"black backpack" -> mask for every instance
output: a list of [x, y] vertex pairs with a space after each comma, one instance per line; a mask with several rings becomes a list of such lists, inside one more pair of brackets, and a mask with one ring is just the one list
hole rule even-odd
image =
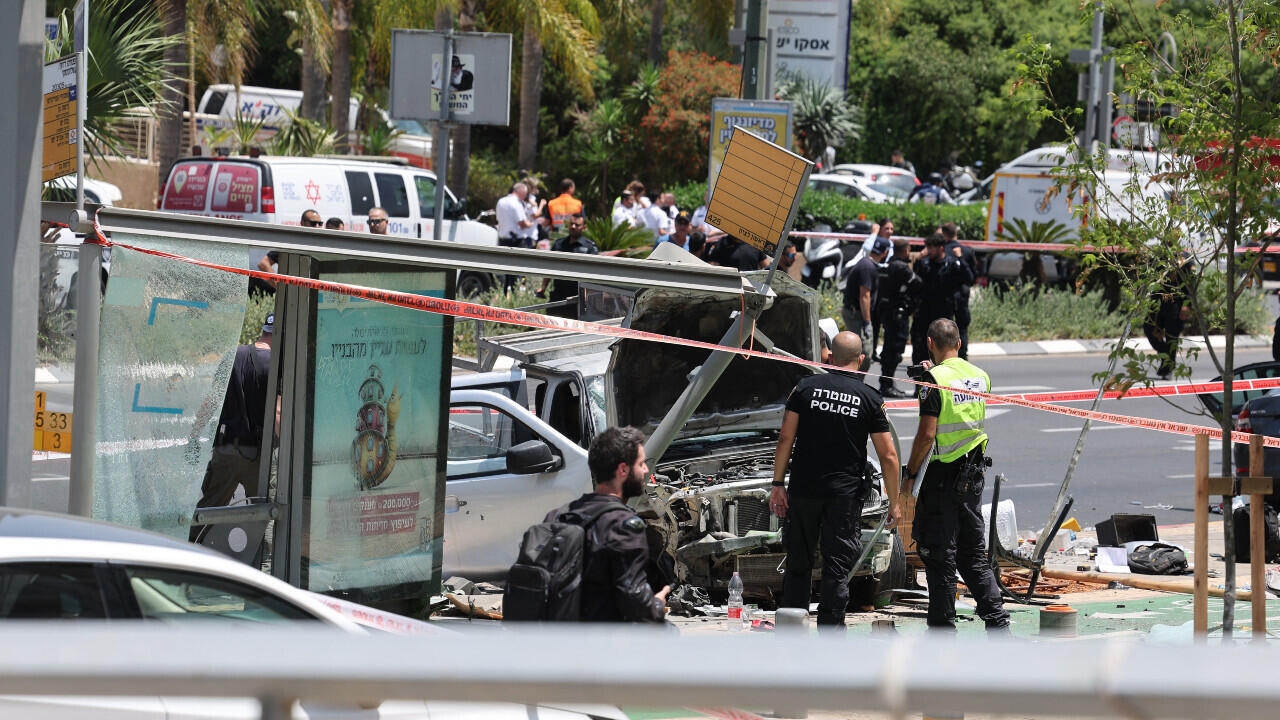
[[[1250, 562], [1250, 517], [1251, 505], [1246, 505], [1234, 510], [1235, 558], [1237, 562]], [[1280, 557], [1280, 520], [1275, 509], [1269, 504], [1264, 504], [1264, 550], [1267, 562], [1273, 562]]]
[[1188, 568], [1188, 564], [1184, 551], [1174, 546], [1158, 542], [1136, 546], [1128, 555], [1128, 564], [1131, 571], [1138, 574], [1172, 575], [1184, 574]]
[[610, 503], [591, 513], [575, 510], [562, 509], [547, 517], [552, 518], [532, 526], [524, 533], [516, 563], [511, 566], [503, 596], [503, 620], [508, 621], [578, 621], [580, 617], [580, 595], [588, 529], [602, 516], [612, 511], [621, 510], [631, 512], [629, 507]]

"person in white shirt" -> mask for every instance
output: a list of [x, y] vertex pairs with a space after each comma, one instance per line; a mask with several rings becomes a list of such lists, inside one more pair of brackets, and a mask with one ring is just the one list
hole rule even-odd
[[519, 182], [513, 186], [511, 193], [498, 200], [495, 210], [500, 245], [508, 247], [519, 247], [532, 248], [537, 233], [534, 219], [530, 218], [525, 201], [528, 195], [528, 188], [525, 183]]
[[674, 205], [674, 196], [670, 193], [661, 193], [653, 204], [641, 213], [641, 219], [643, 223], [654, 235], [656, 244], [660, 243], [674, 231], [674, 222], [669, 210], [670, 204]]
[[619, 204], [614, 207], [612, 214], [612, 222], [614, 226], [620, 226], [625, 225], [632, 228], [638, 227], [642, 224], [638, 216], [640, 208], [636, 204], [633, 194], [630, 190], [623, 190], [621, 194]]
[[[529, 193], [528, 186], [522, 182], [518, 182], [513, 185], [511, 193], [499, 199], [495, 208], [498, 225], [498, 245], [506, 247], [533, 248], [537, 235], [536, 220], [529, 216], [529, 209], [525, 202]], [[506, 274], [503, 278], [504, 291], [508, 293], [513, 289], [518, 276], [513, 274]]]

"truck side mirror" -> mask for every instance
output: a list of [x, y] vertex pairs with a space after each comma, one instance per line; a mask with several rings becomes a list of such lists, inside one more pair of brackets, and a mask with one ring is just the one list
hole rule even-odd
[[542, 440], [534, 439], [517, 444], [508, 449], [506, 453], [506, 460], [508, 472], [515, 474], [533, 474], [553, 471], [559, 469], [563, 464], [563, 460], [553, 454], [549, 445]]

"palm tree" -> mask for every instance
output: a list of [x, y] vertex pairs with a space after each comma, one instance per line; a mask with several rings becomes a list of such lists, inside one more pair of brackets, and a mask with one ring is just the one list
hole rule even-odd
[[345, 153], [347, 148], [346, 136], [349, 123], [349, 106], [351, 94], [351, 55], [350, 46], [351, 16], [353, 8], [353, 0], [332, 0], [331, 26], [333, 35], [333, 54], [331, 62], [331, 88], [330, 125], [338, 130], [338, 138], [335, 149], [338, 153]]
[[506, 30], [522, 34], [519, 137], [517, 164], [522, 168], [531, 169], [535, 166], [537, 154], [537, 135], [542, 79], [542, 61], [545, 53], [564, 71], [568, 80], [587, 101], [594, 98], [591, 70], [596, 66], [595, 56], [599, 26], [596, 10], [589, 0], [494, 0], [485, 6], [486, 14], [494, 30]]
[[[137, 107], [149, 113], [164, 103], [163, 94], [173, 78], [165, 58], [175, 42], [161, 34], [160, 16], [155, 6], [147, 6], [136, 12], [123, 12], [134, 5], [123, 0], [98, 0], [91, 8], [89, 20], [89, 58], [86, 70], [86, 153], [90, 161], [96, 163], [103, 155], [126, 155], [122, 139], [117, 130], [117, 123], [127, 118], [136, 118]], [[58, 40], [46, 43], [45, 56], [48, 61], [69, 55], [74, 45], [65, 11], [60, 20]]]
[[[162, 87], [161, 102], [155, 106], [157, 121], [156, 151], [158, 166], [157, 187], [163, 188], [168, 176], [169, 169], [181, 154], [182, 117], [181, 113], [183, 90], [178, 78], [172, 78]], [[185, 41], [187, 0], [163, 0], [163, 33], [166, 38], [177, 39], [167, 46], [163, 56], [164, 66], [174, 72], [180, 72], [189, 65], [188, 45]]]
[[[164, 57], [165, 66], [185, 77], [187, 105], [192, 111], [196, 109], [195, 84], [198, 77], [213, 82], [241, 83], [255, 53], [254, 29], [272, 12], [286, 13], [298, 26], [296, 32], [302, 38], [304, 66], [327, 68], [329, 53], [328, 23], [323, 0], [241, 0], [237, 2], [222, 0], [157, 0], [162, 6], [164, 36], [172, 40]], [[161, 184], [166, 181], [169, 168], [181, 153], [182, 89], [178, 81], [166, 86], [158, 117], [157, 140], [158, 177]], [[324, 96], [322, 84], [318, 90], [312, 89], [311, 95]], [[192, 116], [190, 134], [195, 140], [195, 120]], [[304, 105], [308, 103], [307, 83], [304, 82]]]
[[818, 161], [827, 147], [839, 147], [848, 141], [860, 139], [861, 125], [858, 119], [859, 111], [842, 91], [804, 77], [798, 76], [781, 84], [778, 90], [779, 97], [793, 101], [794, 127], [802, 152], [809, 160]]
[[662, 42], [665, 20], [666, 0], [652, 0], [651, 9], [651, 20], [647, 55], [647, 59], [650, 64], [656, 66], [661, 64], [664, 58], [662, 50]]

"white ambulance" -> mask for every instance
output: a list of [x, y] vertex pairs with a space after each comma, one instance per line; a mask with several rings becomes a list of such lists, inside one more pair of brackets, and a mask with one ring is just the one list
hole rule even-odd
[[[179, 159], [171, 169], [158, 207], [161, 211], [298, 226], [304, 211], [316, 210], [324, 220], [340, 218], [348, 231], [368, 233], [368, 210], [382, 206], [389, 216], [388, 234], [406, 238], [433, 239], [437, 177], [432, 172], [395, 163], [351, 160], [341, 158], [235, 157], [196, 157]], [[498, 235], [493, 227], [467, 219], [462, 205], [446, 187], [442, 239], [485, 246], [497, 246]], [[487, 274], [464, 273], [459, 276], [458, 293], [465, 296], [487, 289], [492, 280]], [[265, 248], [250, 260], [255, 263], [266, 253]]]
[[[267, 145], [279, 130], [290, 122], [290, 114], [299, 112], [304, 94], [298, 90], [224, 84], [213, 84], [206, 89], [200, 100], [195, 118], [199, 129], [197, 143], [210, 155], [216, 154], [204, 129], [231, 128], [238, 116], [263, 121], [264, 125], [257, 135], [256, 143], [263, 146]], [[390, 130], [399, 130], [398, 134], [391, 140], [390, 151], [394, 156], [403, 158], [416, 167], [430, 168], [433, 162], [431, 133], [416, 120], [402, 119], [392, 120], [384, 110], [378, 108], [369, 122], [384, 124]], [[356, 128], [361, 103], [355, 98], [349, 100], [348, 122], [349, 142], [353, 147], [359, 147], [363, 141]]]

